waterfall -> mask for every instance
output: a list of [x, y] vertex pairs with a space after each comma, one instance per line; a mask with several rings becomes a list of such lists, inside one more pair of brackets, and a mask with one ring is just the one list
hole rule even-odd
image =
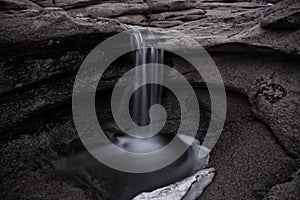
[[[153, 67], [153, 73], [151, 77], [151, 81], [156, 82], [162, 84], [154, 84], [144, 85], [139, 88], [134, 94], [133, 98], [132, 115], [133, 120], [140, 126], [144, 126], [149, 124], [149, 118], [148, 111], [151, 106], [155, 104], [161, 104], [162, 90], [163, 74], [163, 70], [158, 70]], [[132, 27], [130, 28], [135, 31], [132, 35], [131, 42], [133, 46], [137, 48], [134, 53], [135, 59], [135, 66], [137, 66], [149, 63], [153, 63], [152, 67], [158, 64], [164, 64], [164, 50], [152, 48], [149, 49], [145, 48], [145, 44], [144, 40], [138, 28]], [[142, 84], [140, 83], [146, 81], [147, 77], [146, 70], [142, 70], [142, 72], [136, 70], [136, 80], [134, 80], [137, 87]]]

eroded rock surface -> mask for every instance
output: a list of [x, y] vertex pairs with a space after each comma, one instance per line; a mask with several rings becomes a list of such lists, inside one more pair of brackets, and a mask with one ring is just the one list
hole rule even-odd
[[125, 3], [127, 2], [121, 3], [104, 3], [96, 5], [89, 6], [87, 7], [69, 11], [70, 15], [76, 15], [89, 16], [91, 15], [95, 17], [114, 17], [123, 15], [134, 14], [138, 14], [146, 12], [149, 8], [147, 4], [142, 1], [137, 1], [139, 2], [133, 2]]
[[288, 181], [282, 183], [272, 187], [265, 196], [264, 199], [265, 200], [273, 200], [288, 199], [295, 200], [299, 198], [300, 194], [300, 186], [299, 188], [300, 182], [300, 174], [299, 176], [300, 171], [299, 170], [293, 174]]
[[291, 0], [287, 1], [281, 1], [283, 2], [277, 4], [265, 12], [264, 17], [261, 22], [261, 26], [265, 28], [280, 29], [293, 29], [300, 28], [300, 2], [296, 0]]
[[1, 20], [0, 23], [0, 43], [1, 47], [0, 52], [1, 54], [21, 52], [32, 53], [36, 54], [42, 51], [42, 49], [49, 47], [56, 49], [53, 47], [62, 48], [70, 46], [74, 46], [73, 42], [79, 41], [79, 43], [83, 36], [88, 37], [92, 40], [93, 37], [101, 37], [100, 41], [106, 37], [124, 30], [117, 21], [109, 19], [97, 18], [70, 17], [62, 8], [46, 8], [42, 10], [26, 10], [22, 12], [4, 12], [0, 13]]
[[[92, 185], [75, 180], [65, 180], [57, 179], [51, 161], [72, 154], [82, 148], [72, 120], [71, 107], [71, 96], [73, 83], [77, 70], [88, 53], [98, 44], [106, 38], [129, 28], [129, 25], [160, 27], [162, 32], [178, 31], [192, 37], [208, 50], [220, 71], [228, 91], [228, 112], [225, 128], [217, 145], [212, 153], [211, 166], [216, 168], [217, 174], [213, 183], [205, 190], [201, 199], [270, 199], [297, 198], [299, 193], [299, 185], [296, 171], [299, 170], [300, 142], [300, 112], [299, 108], [300, 84], [299, 57], [300, 51], [299, 2], [295, 0], [267, 1], [275, 5], [250, 1], [196, 1], [170, 0], [166, 1], [150, 0], [105, 0], [101, 1], [91, 0], [28, 0], [20, 1], [0, 0], [0, 100], [1, 164], [1, 199], [107, 199], [108, 195], [101, 181], [94, 181]], [[116, 62], [107, 72], [99, 85], [97, 111], [100, 122], [112, 121], [109, 102], [111, 89], [119, 77], [132, 67], [127, 58], [122, 58], [120, 62]], [[206, 132], [210, 114], [209, 99], [205, 91], [201, 77], [192, 69], [190, 65], [177, 57], [170, 57], [167, 63], [185, 75], [196, 89], [204, 121], [199, 130], [197, 137], [201, 139]], [[171, 118], [164, 131], [168, 134], [174, 134], [180, 121], [175, 100], [165, 105]], [[176, 44], [186, 42], [171, 32], [169, 37], [164, 38], [164, 44], [176, 48], [187, 47]], [[116, 131], [106, 127], [107, 133], [112, 139]], [[172, 95], [167, 93], [166, 98], [170, 100]], [[291, 179], [286, 179], [295, 173]]]
[[28, 0], [1, 0], [0, 3], [0, 11], [5, 10], [17, 10], [34, 9], [40, 9], [40, 6]]
[[132, 199], [134, 200], [159, 200], [170, 199], [174, 200], [187, 199], [194, 199], [200, 196], [203, 191], [205, 187], [211, 183], [214, 175], [214, 168], [209, 168], [211, 169], [201, 170], [197, 172], [191, 176], [186, 178], [183, 180], [162, 188], [155, 190], [155, 191], [143, 193]]

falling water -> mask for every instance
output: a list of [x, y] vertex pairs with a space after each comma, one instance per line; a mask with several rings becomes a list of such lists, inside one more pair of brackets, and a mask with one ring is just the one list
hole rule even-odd
[[[148, 111], [150, 107], [155, 104], [160, 104], [161, 102], [162, 90], [163, 74], [162, 70], [158, 70], [153, 67], [152, 75], [150, 78], [152, 82], [161, 83], [159, 84], [153, 84], [141, 86], [135, 93], [133, 97], [133, 102], [132, 113], [134, 121], [139, 125], [144, 126], [149, 124], [149, 118]], [[134, 28], [133, 27], [134, 33], [132, 36], [132, 44], [138, 48], [135, 52], [135, 66], [137, 66], [149, 63], [153, 63], [152, 67], [158, 64], [163, 64], [164, 60], [164, 51], [160, 49], [151, 48], [149, 49], [145, 48], [145, 43], [141, 33], [140, 33], [138, 29]], [[135, 82], [136, 86], [140, 86], [141, 82], [145, 82], [147, 78], [146, 69], [141, 72], [136, 70], [136, 75], [135, 73], [136, 78]]]

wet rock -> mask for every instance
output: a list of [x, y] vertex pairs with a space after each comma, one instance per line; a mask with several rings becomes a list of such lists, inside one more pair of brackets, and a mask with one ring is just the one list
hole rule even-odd
[[84, 16], [105, 17], [115, 17], [123, 15], [145, 13], [148, 9], [148, 5], [142, 1], [138, 2], [128, 3], [105, 3], [86, 7], [69, 11], [70, 15], [74, 16], [79, 15]]
[[184, 22], [197, 20], [203, 18], [206, 12], [204, 10], [200, 9], [190, 9], [192, 10], [179, 11], [171, 12], [167, 12], [155, 14], [151, 14], [147, 17], [149, 17], [149, 22], [151, 26], [162, 27], [171, 27], [179, 25], [184, 23]]
[[209, 169], [201, 170], [197, 172], [191, 176], [183, 180], [162, 188], [157, 189], [151, 192], [148, 192], [140, 194], [134, 198], [132, 199], [135, 200], [161, 200], [170, 199], [174, 200], [189, 199], [195, 199], [199, 197], [203, 191], [205, 187], [211, 183], [214, 176], [214, 170], [215, 169], [211, 168]]
[[279, 29], [293, 29], [300, 28], [300, 2], [296, 0], [285, 0], [273, 6], [265, 12], [264, 17], [261, 22], [261, 26], [264, 28]]
[[74, 18], [70, 17], [63, 9], [57, 8], [46, 8], [40, 11], [34, 10], [27, 10], [18, 12], [18, 11], [9, 13], [1, 12], [0, 15], [1, 20], [0, 25], [0, 54], [6, 54], [20, 52], [25, 52], [27, 53], [32, 52], [36, 53], [40, 52], [44, 49], [51, 48], [53, 53], [56, 46], [58, 51], [72, 46], [77, 48], [81, 45], [79, 42], [85, 39], [90, 39], [90, 44], [92, 44], [97, 35], [97, 44], [108, 36], [123, 30], [118, 21], [107, 19], [101, 19], [79, 18], [81, 17]]
[[[298, 8], [283, 2], [273, 6], [248, 2], [228, 3], [208, 0], [195, 4], [190, 1], [146, 1], [147, 5], [141, 1], [116, 1], [70, 0], [31, 0], [42, 7], [60, 6], [72, 13], [72, 17], [62, 9], [54, 8], [25, 10], [27, 6], [18, 8], [17, 1], [7, 1], [13, 3], [12, 10], [0, 11], [0, 83], [1, 103], [0, 110], [2, 114], [0, 118], [1, 140], [1, 166], [4, 166], [0, 178], [3, 182], [0, 195], [2, 199], [41, 199], [45, 193], [50, 194], [48, 199], [105, 199], [102, 191], [95, 191], [95, 186], [104, 187], [102, 183], [97, 181], [91, 186], [84, 185], [80, 187], [72, 185], [77, 181], [66, 182], [54, 180], [47, 163], [53, 156], [64, 155], [73, 150], [71, 143], [78, 138], [72, 119], [70, 108], [73, 79], [81, 61], [92, 48], [108, 37], [125, 29], [120, 23], [148, 26], [148, 16], [152, 16], [152, 26], [168, 27], [193, 37], [210, 52], [220, 71], [228, 90], [236, 92], [235, 97], [229, 97], [228, 112], [226, 128], [212, 154], [212, 164], [219, 172], [214, 181], [205, 191], [201, 199], [253, 199], [257, 192], [261, 198], [266, 194], [265, 199], [282, 199], [297, 193], [297, 179], [286, 180], [296, 169], [292, 158], [299, 158], [300, 131], [299, 80], [299, 45]], [[100, 83], [100, 99], [110, 100], [109, 95], [102, 93], [103, 89], [110, 90], [119, 76], [127, 70], [119, 63]], [[119, 9], [117, 15], [110, 10], [102, 12], [117, 20], [90, 16], [87, 12], [80, 15], [79, 11], [97, 4], [108, 4]], [[185, 64], [174, 59], [172, 62], [175, 68], [184, 74], [194, 86], [199, 87], [203, 83], [200, 76]], [[180, 119], [175, 113], [177, 109], [172, 103], [169, 107], [174, 117], [166, 128], [174, 134]], [[105, 113], [111, 108], [109, 103], [97, 109], [100, 122], [111, 120], [111, 116]], [[197, 96], [201, 98], [200, 103], [209, 118], [209, 100], [203, 100], [203, 93], [196, 90]], [[172, 33], [165, 40], [167, 45], [176, 45], [180, 38]], [[133, 4], [146, 6], [141, 11], [125, 7], [117, 7], [121, 4]], [[205, 9], [205, 18], [199, 14], [184, 15], [189, 11]], [[241, 105], [239, 101], [240, 93], [248, 104]], [[205, 128], [201, 127], [201, 133], [207, 133]], [[58, 117], [67, 114], [66, 119]], [[115, 135], [112, 129], [110, 136]]]
[[299, 170], [293, 174], [288, 181], [285, 182], [274, 186], [270, 189], [266, 195], [265, 194], [264, 200], [283, 200], [281, 199], [295, 200], [299, 199], [300, 193], [300, 170]]
[[0, 0], [0, 11], [5, 10], [17, 10], [34, 9], [42, 9], [38, 5], [28, 0]]

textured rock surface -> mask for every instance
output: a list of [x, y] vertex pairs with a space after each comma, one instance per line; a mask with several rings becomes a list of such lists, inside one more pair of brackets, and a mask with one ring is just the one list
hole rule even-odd
[[150, 26], [161, 27], [172, 27], [174, 26], [183, 24], [184, 22], [197, 20], [203, 18], [205, 13], [205, 11], [201, 9], [190, 9], [192, 10], [178, 11], [172, 12], [168, 12], [156, 14], [151, 14], [147, 17], [149, 17], [149, 24]]
[[[248, 54], [250, 55], [239, 55], [213, 56], [213, 58], [221, 73], [226, 86], [248, 96], [252, 105], [252, 112], [272, 129], [279, 142], [289, 154], [299, 158], [300, 152], [300, 146], [298, 145], [300, 141], [299, 132], [300, 129], [299, 124], [300, 117], [299, 110], [299, 84], [300, 86], [299, 77], [298, 61], [275, 60], [274, 58], [267, 59], [262, 55]], [[196, 80], [195, 84], [199, 84], [201, 78], [187, 63], [180, 61], [174, 61], [174, 67], [181, 72], [185, 74], [188, 79], [192, 81]], [[255, 55], [255, 60], [252, 59]]]
[[[166, 32], [175, 30], [191, 36], [209, 51], [221, 73], [228, 91], [228, 111], [225, 128], [217, 145], [212, 153], [211, 166], [216, 168], [217, 173], [213, 183], [205, 189], [201, 199], [211, 200], [226, 199], [296, 199], [299, 195], [299, 174], [295, 173], [299, 169], [300, 143], [300, 112], [299, 108], [300, 84], [299, 57], [300, 51], [299, 4], [296, 0], [274, 1], [266, 1], [278, 4], [272, 5], [250, 1], [197, 1], [169, 0], [165, 1], [153, 0], [101, 0], [43, 0], [21, 1], [0, 0], [0, 113], [0, 130], [1, 174], [0, 199], [108, 199], [103, 180], [95, 180], [91, 177], [84, 177], [92, 182], [81, 182], [80, 178], [76, 180], [61, 180], [53, 171], [52, 161], [78, 151], [82, 148], [73, 123], [71, 111], [71, 95], [74, 78], [81, 63], [91, 49], [108, 37], [128, 28], [124, 24], [144, 26], [163, 27], [160, 31]], [[133, 66], [126, 57], [113, 64], [99, 84], [97, 103], [97, 111], [100, 123], [113, 121], [110, 112], [110, 92], [117, 79]], [[201, 139], [206, 132], [210, 114], [210, 103], [201, 78], [187, 63], [176, 57], [170, 57], [166, 63], [174, 67], [192, 82], [200, 102], [202, 122], [197, 137]], [[163, 133], [174, 134], [181, 118], [173, 95], [166, 92], [166, 108], [171, 117]], [[164, 45], [181, 48], [178, 44], [187, 42], [171, 31], [169, 38], [164, 38]], [[116, 131], [103, 124], [111, 139]], [[286, 179], [294, 173], [291, 179]]]
[[54, 7], [54, 1], [52, 0], [33, 0], [31, 1], [42, 7]]
[[[55, 6], [60, 7], [67, 9], [74, 8], [78, 7], [85, 6], [93, 4], [96, 4], [100, 1], [96, 0], [56, 0], [54, 3]], [[100, 2], [102, 2], [101, 0]]]
[[148, 18], [147, 20], [146, 16], [139, 14], [135, 14], [133, 15], [124, 15], [114, 18], [117, 20], [122, 23], [132, 25], [140, 25], [144, 26], [148, 25]]
[[292, 175], [292, 177], [290, 177], [291, 180], [285, 182], [272, 187], [268, 192], [264, 198], [264, 200], [279, 200], [284, 199], [295, 200], [299, 199], [300, 193], [300, 171], [298, 170], [297, 172]]
[[[219, 200], [226, 199], [262, 199], [273, 183], [283, 181], [299, 167], [296, 161], [286, 155], [274, 137], [271, 131], [251, 114], [251, 107], [246, 97], [242, 97], [235, 93], [227, 92], [228, 109], [227, 120], [225, 128], [217, 144], [212, 152], [209, 166], [215, 166], [217, 174], [214, 179], [213, 183], [205, 189], [203, 195], [199, 199]], [[203, 92], [201, 96], [206, 95]]]
[[261, 22], [261, 26], [265, 28], [282, 29], [293, 29], [300, 28], [300, 2], [296, 0], [286, 0], [277, 4], [265, 12], [264, 17]]
[[114, 17], [123, 15], [143, 13], [148, 10], [148, 5], [142, 1], [138, 1], [140, 2], [126, 3], [106, 3], [90, 6], [76, 10], [73, 10], [69, 12], [72, 15], [76, 15], [89, 16], [91, 15], [95, 17]]
[[0, 11], [5, 10], [17, 10], [34, 9], [40, 9], [40, 7], [36, 4], [28, 0], [1, 0], [0, 3]]
[[168, 11], [181, 10], [193, 8], [196, 1], [192, 0], [167, 0], [163, 1], [157, 0], [148, 0], [146, 1], [149, 6], [151, 11], [155, 12]]
[[[3, 54], [14, 51], [22, 51], [38, 53], [44, 48], [51, 46], [51, 48], [58, 47], [65, 47], [73, 45], [72, 42], [84, 39], [82, 36], [90, 37], [94, 36], [102, 37], [102, 39], [108, 36], [123, 30], [118, 22], [113, 20], [100, 18], [84, 18], [80, 17], [74, 18], [70, 17], [63, 9], [57, 8], [47, 8], [40, 11], [34, 10], [27, 10], [23, 12], [16, 12], [8, 13], [4, 12], [0, 13], [1, 20], [0, 25], [0, 44], [1, 46], [0, 53]], [[101, 42], [101, 39], [97, 40]]]
[[184, 198], [189, 199], [194, 199], [200, 196], [203, 190], [207, 185], [211, 183], [214, 175], [214, 168], [209, 168], [211, 169], [201, 170], [197, 172], [191, 176], [183, 180], [167, 186], [156, 190], [151, 192], [143, 193], [132, 199], [135, 200], [149, 200], [153, 199], [158, 200], [170, 199], [175, 200], [179, 200]]

